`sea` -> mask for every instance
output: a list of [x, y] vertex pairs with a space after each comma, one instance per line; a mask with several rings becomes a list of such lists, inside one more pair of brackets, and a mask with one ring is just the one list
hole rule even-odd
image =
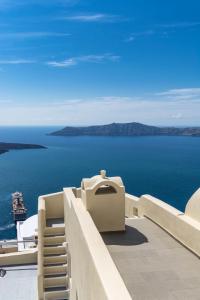
[[0, 127], [0, 141], [5, 142], [33, 143], [43, 145], [48, 149], [22, 150], [14, 150], [4, 154], [0, 155], [0, 240], [15, 238], [16, 234], [15, 226], [13, 222], [11, 210], [11, 193], [18, 191], [23, 192], [25, 204], [28, 209], [28, 217], [37, 213], [38, 196], [41, 195], [60, 191], [65, 187], [79, 187], [82, 179], [88, 177], [98, 174], [101, 169], [105, 169], [108, 176], [121, 176], [127, 192], [137, 196], [145, 194], [150, 194], [172, 205], [182, 211], [184, 211], [186, 203], [190, 197], [200, 186], [200, 138], [196, 137], [162, 137], [160, 136], [148, 137], [61, 137], [47, 135], [51, 132], [60, 129], [57, 127]]

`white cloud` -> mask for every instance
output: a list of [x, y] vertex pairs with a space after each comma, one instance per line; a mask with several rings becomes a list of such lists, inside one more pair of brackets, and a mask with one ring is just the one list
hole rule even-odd
[[156, 35], [162, 37], [167, 37], [172, 34], [173, 34], [178, 30], [183, 30], [189, 28], [196, 27], [200, 27], [200, 22], [176, 22], [178, 23], [160, 24], [154, 25], [153, 28], [148, 30], [135, 32], [130, 34], [124, 41], [127, 42], [132, 42], [136, 40], [137, 38], [142, 37], [146, 37]]
[[73, 58], [68, 58], [70, 59], [67, 59], [63, 61], [57, 62], [58, 61], [53, 61], [47, 62], [47, 65], [54, 67], [63, 68], [67, 68], [72, 66], [77, 65], [77, 61]]
[[109, 22], [115, 22], [125, 20], [122, 17], [115, 15], [104, 14], [100, 13], [95, 13], [97, 14], [82, 14], [67, 16], [60, 18], [67, 21], [84, 22]]
[[131, 35], [129, 37], [125, 39], [125, 42], [131, 42], [135, 40], [136, 39], [135, 36]]
[[59, 37], [63, 37], [70, 36], [70, 34], [61, 32], [10, 32], [6, 33], [0, 33], [0, 39], [27, 39], [36, 38]]
[[180, 113], [177, 113], [171, 116], [173, 117], [171, 118], [176, 119], [180, 119], [184, 116]]
[[168, 29], [173, 28], [171, 29], [176, 28], [186, 28], [200, 26], [200, 22], [177, 22], [175, 23], [163, 24], [159, 24], [158, 27], [166, 28], [170, 28]]
[[67, 68], [76, 65], [80, 63], [102, 63], [108, 61], [114, 62], [119, 61], [120, 57], [120, 56], [109, 54], [103, 54], [101, 55], [89, 55], [73, 57], [67, 59], [62, 61], [51, 61], [47, 62], [47, 65], [54, 67]]
[[0, 122], [1, 125], [67, 125], [75, 125], [104, 124], [114, 122], [130, 122], [135, 121], [148, 124], [173, 126], [178, 125], [187, 126], [191, 125], [196, 126], [200, 125], [199, 117], [200, 105], [200, 101], [193, 102], [191, 103], [187, 101], [159, 101], [126, 96], [122, 97], [113, 95], [86, 99], [70, 99], [36, 103], [23, 103], [15, 104], [13, 100], [12, 105], [0, 105], [0, 111], [1, 115]]
[[156, 94], [157, 96], [161, 96], [166, 97], [169, 99], [174, 100], [192, 100], [194, 101], [199, 100], [200, 102], [200, 88], [183, 88], [181, 89], [171, 89], [163, 92], [157, 93]]
[[36, 62], [32, 60], [21, 59], [17, 59], [15, 60], [0, 60], [0, 65], [12, 65], [27, 64], [31, 64]]
[[153, 30], [145, 30], [147, 31], [135, 32], [136, 33], [131, 33], [129, 37], [125, 39], [125, 42], [131, 42], [140, 37], [144, 37], [151, 36], [155, 34], [155, 31]]
[[192, 94], [196, 94], [200, 95], [200, 88], [183, 88], [181, 89], [171, 89], [164, 92], [158, 93], [156, 94], [159, 95], [183, 95]]
[[99, 101], [103, 101], [107, 103], [109, 102], [113, 103], [114, 101], [115, 103], [118, 102], [129, 101], [134, 100], [138, 100], [138, 98], [134, 97], [135, 98], [131, 97], [123, 96], [124, 97], [120, 96], [122, 97], [118, 96], [104, 96], [102, 97], [96, 97], [96, 100]]

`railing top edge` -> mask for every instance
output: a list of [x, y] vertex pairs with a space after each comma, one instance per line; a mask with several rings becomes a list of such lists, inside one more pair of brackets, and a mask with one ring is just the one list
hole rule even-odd
[[60, 192], [52, 193], [48, 194], [40, 195], [38, 199], [43, 198], [45, 201], [48, 197], [49, 198], [56, 196], [59, 196], [63, 194], [63, 191], [58, 191]]
[[44, 200], [43, 196], [40, 196], [38, 200], [38, 212], [41, 210], [45, 210], [46, 209], [45, 204], [45, 198]]

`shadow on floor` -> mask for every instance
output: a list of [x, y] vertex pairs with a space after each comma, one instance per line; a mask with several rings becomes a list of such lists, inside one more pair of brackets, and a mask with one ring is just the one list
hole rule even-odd
[[46, 222], [47, 227], [53, 227], [54, 226], [59, 227], [59, 225], [64, 225], [64, 219], [62, 218], [50, 218], [52, 219], [47, 219]]
[[149, 242], [148, 241], [147, 237], [135, 228], [134, 228], [130, 226], [126, 225], [125, 229], [127, 229], [123, 232], [109, 232], [101, 233], [101, 235], [106, 245], [131, 245], [137, 245], [145, 243]]

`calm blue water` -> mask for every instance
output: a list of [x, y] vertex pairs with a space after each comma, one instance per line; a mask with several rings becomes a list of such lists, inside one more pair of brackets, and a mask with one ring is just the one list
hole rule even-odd
[[17, 190], [23, 191], [25, 201], [29, 215], [37, 213], [37, 199], [39, 195], [59, 191], [64, 187], [71, 186], [79, 186], [82, 177], [89, 177], [97, 174], [100, 169], [106, 169], [108, 176], [120, 175], [124, 182], [127, 192], [137, 195], [148, 193], [160, 198], [181, 210], [184, 210], [187, 200], [190, 196], [200, 185], [200, 138], [182, 137], [75, 137], [65, 138], [67, 137], [56, 137], [44, 135], [56, 129], [51, 127], [31, 127], [27, 128], [21, 127], [16, 128], [8, 127], [0, 127], [0, 141], [14, 142], [35, 143], [47, 146], [48, 150], [28, 150], [12, 151], [6, 154], [0, 155], [0, 239], [7, 238], [11, 238], [15, 236], [15, 228], [12, 222], [11, 207], [11, 193]]

